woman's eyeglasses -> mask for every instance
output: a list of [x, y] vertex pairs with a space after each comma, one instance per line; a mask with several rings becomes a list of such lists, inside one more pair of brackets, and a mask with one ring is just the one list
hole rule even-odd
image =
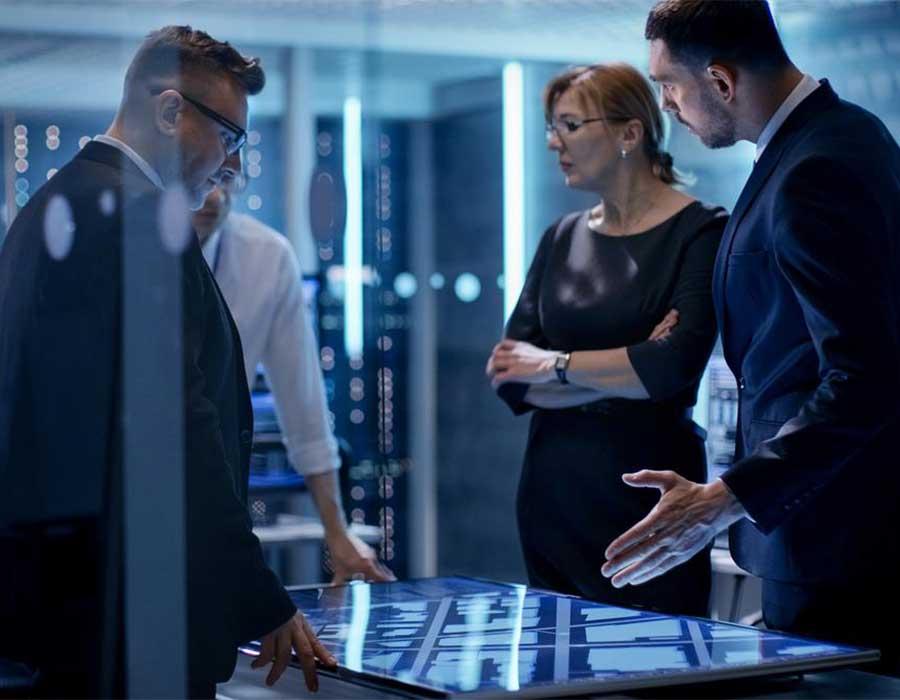
[[551, 120], [545, 124], [545, 134], [547, 139], [550, 140], [554, 134], [561, 137], [565, 134], [571, 134], [575, 132], [587, 123], [602, 121], [614, 122], [623, 120], [612, 118], [593, 117], [595, 118], [576, 119], [567, 118]]

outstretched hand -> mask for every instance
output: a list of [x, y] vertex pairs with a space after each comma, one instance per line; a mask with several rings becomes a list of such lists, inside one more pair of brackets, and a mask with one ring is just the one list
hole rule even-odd
[[746, 515], [745, 511], [721, 480], [706, 484], [693, 483], [672, 471], [642, 470], [622, 477], [626, 484], [639, 488], [657, 488], [661, 493], [660, 499], [647, 516], [610, 544], [605, 553], [607, 561], [600, 569], [616, 588], [644, 583], [687, 561], [706, 546], [719, 532]]

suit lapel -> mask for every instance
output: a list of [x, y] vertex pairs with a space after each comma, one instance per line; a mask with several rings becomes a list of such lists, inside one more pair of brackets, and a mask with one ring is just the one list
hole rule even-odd
[[728, 266], [728, 260], [742, 221], [764, 186], [771, 176], [782, 157], [797, 135], [812, 117], [839, 100], [827, 80], [822, 80], [820, 87], [799, 104], [789, 116], [765, 149], [759, 161], [755, 164], [750, 176], [739, 197], [723, 234], [714, 270], [714, 303], [720, 331], [724, 335], [727, 319], [725, 300], [725, 290]]
[[715, 306], [720, 332], [725, 328], [726, 312], [724, 301], [725, 288], [729, 258], [739, 226], [751, 205], [770, 176], [781, 155], [783, 148], [773, 149], [771, 144], [765, 150], [761, 159], [754, 166], [750, 176], [742, 191], [726, 226], [717, 256], [714, 272], [714, 292]]

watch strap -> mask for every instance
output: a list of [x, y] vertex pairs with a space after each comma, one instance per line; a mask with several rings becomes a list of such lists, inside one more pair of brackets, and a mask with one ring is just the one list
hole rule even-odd
[[557, 355], [554, 367], [558, 380], [563, 384], [568, 384], [567, 373], [571, 357], [571, 353], [567, 352], [562, 352]]

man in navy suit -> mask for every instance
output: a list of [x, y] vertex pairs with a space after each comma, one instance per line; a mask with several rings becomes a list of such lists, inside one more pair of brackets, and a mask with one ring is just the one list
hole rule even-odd
[[733, 467], [712, 484], [693, 484], [672, 473], [643, 471], [623, 477], [631, 486], [659, 488], [662, 497], [653, 512], [610, 545], [602, 571], [616, 586], [638, 585], [685, 561], [728, 525], [735, 561], [763, 579], [763, 613], [768, 626], [820, 638], [881, 647], [886, 668], [896, 670], [900, 575], [900, 475], [896, 454], [900, 387], [900, 150], [882, 122], [869, 112], [840, 99], [828, 83], [800, 72], [786, 56], [766, 1], [710, 2], [699, 0], [663, 0], [652, 9], [647, 22], [651, 76], [660, 86], [663, 107], [711, 148], [725, 147], [743, 139], [756, 144], [756, 163], [726, 228], [714, 275], [714, 293], [725, 358], [737, 378], [740, 392], [738, 437]]
[[[257, 60], [245, 58], [232, 47], [190, 27], [172, 25], [151, 33], [140, 47], [127, 72], [122, 103], [109, 130], [92, 141], [38, 191], [14, 221], [0, 254], [0, 558], [0, 654], [29, 662], [40, 670], [39, 697], [106, 697], [124, 694], [122, 620], [122, 552], [123, 443], [131, 426], [122, 405], [125, 365], [136, 364], [123, 348], [123, 298], [152, 300], [167, 279], [146, 274], [141, 289], [126, 285], [123, 249], [157, 250], [168, 219], [188, 216], [184, 206], [200, 208], [211, 189], [240, 173], [240, 151], [246, 138], [248, 97], [261, 91], [266, 78]], [[272, 683], [282, 674], [295, 648], [310, 687], [316, 688], [315, 658], [334, 663], [263, 558], [246, 506], [252, 419], [238, 331], [193, 235], [186, 227], [175, 284], [181, 283], [180, 341], [183, 393], [180, 405], [184, 431], [188, 694], [192, 697], [214, 697], [216, 684], [231, 676], [239, 644], [260, 638], [263, 652], [253, 666], [273, 665], [267, 680]]]

